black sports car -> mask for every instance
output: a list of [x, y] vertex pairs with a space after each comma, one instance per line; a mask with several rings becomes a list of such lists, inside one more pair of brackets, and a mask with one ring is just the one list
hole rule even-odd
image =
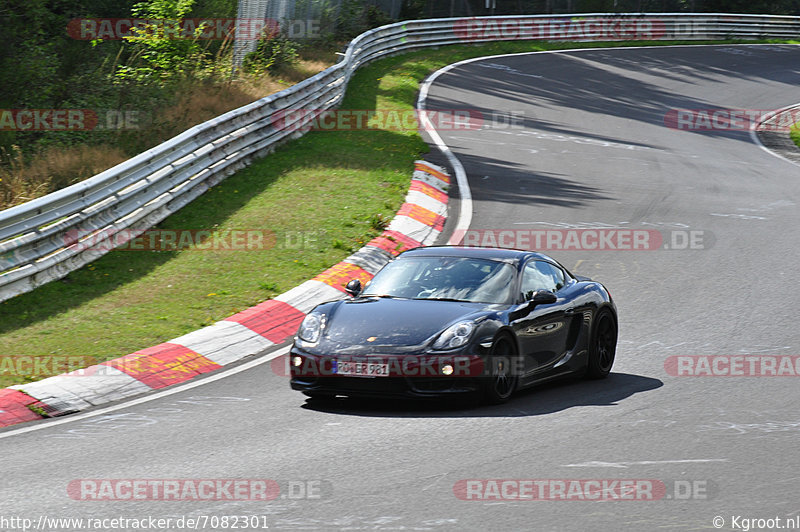
[[614, 361], [617, 338], [617, 310], [604, 285], [572, 274], [552, 258], [540, 253], [503, 249], [440, 246], [419, 248], [403, 252], [379, 271], [363, 290], [358, 279], [347, 284], [347, 291], [353, 298], [323, 303], [311, 311], [302, 322], [290, 352], [291, 387], [312, 397], [400, 395], [417, 398], [479, 392], [489, 403], [503, 403], [518, 389], [571, 373], [599, 379], [608, 375]]

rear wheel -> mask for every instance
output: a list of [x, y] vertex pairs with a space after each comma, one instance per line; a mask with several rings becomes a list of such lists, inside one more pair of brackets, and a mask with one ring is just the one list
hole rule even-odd
[[489, 355], [486, 360], [486, 374], [483, 385], [483, 392], [484, 400], [490, 404], [500, 404], [506, 402], [514, 392], [518, 384], [517, 355], [516, 350], [511, 339], [506, 336], [502, 336], [495, 339]]
[[590, 341], [586, 377], [590, 379], [597, 379], [604, 378], [609, 374], [614, 362], [617, 340], [617, 328], [616, 321], [611, 311], [603, 308], [598, 314], [595, 319], [594, 329]]

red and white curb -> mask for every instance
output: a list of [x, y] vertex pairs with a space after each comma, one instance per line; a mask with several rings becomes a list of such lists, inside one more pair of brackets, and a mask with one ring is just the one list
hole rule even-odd
[[283, 342], [294, 334], [305, 315], [317, 304], [345, 296], [344, 286], [350, 279], [359, 278], [364, 284], [395, 255], [407, 249], [434, 244], [442, 231], [447, 214], [448, 190], [450, 178], [444, 169], [424, 161], [417, 161], [405, 202], [385, 231], [358, 251], [314, 278], [287, 292], [209, 326], [150, 348], [80, 370], [31, 383], [0, 389], [0, 427], [69, 413], [184, 382], [198, 375], [209, 372]]

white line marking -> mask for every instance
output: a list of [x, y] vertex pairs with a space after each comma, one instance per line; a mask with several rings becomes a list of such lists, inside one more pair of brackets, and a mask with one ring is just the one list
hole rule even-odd
[[204, 385], [238, 373], [268, 362], [288, 352], [291, 346], [286, 346], [274, 352], [226, 370], [222, 370], [218, 373], [205, 378], [169, 387], [168, 389], [119, 404], [93, 411], [75, 415], [69, 415], [63, 418], [54, 418], [48, 422], [0, 433], [0, 439], [29, 432], [40, 430], [71, 422], [77, 421], [134, 406]]
[[[750, 135], [755, 144], [762, 149], [774, 156], [782, 159], [797, 166], [800, 166], [800, 164], [785, 157], [779, 153], [768, 148], [762, 143], [758, 135], [756, 128], [758, 124], [754, 122], [750, 128]], [[774, 116], [784, 111], [800, 106], [799, 102], [794, 104], [790, 105], [774, 111], [765, 115], [759, 123], [763, 123], [765, 122]]]
[[593, 461], [589, 462], [574, 464], [568, 464], [562, 467], [601, 467], [624, 468], [634, 465], [651, 465], [674, 464], [697, 463], [724, 462], [728, 462], [728, 459], [685, 459], [683, 460], [668, 460], [646, 461], [614, 462]]
[[[419, 115], [432, 140], [447, 158], [454, 170], [460, 197], [460, 209], [455, 230], [447, 243], [451, 245], [458, 245], [471, 224], [472, 216], [472, 198], [465, 170], [461, 162], [452, 152], [435, 129], [426, 113], [420, 112]], [[424, 81], [421, 87], [417, 105], [419, 111], [426, 110], [426, 101], [430, 87], [435, 79], [457, 66], [466, 62], [462, 61], [445, 67], [437, 71]]]
[[[447, 245], [458, 245], [471, 224], [473, 211], [471, 190], [469, 186], [465, 170], [461, 162], [452, 152], [435, 129], [426, 113], [420, 112], [421, 127], [427, 131], [436, 145], [448, 159], [455, 173], [460, 196], [460, 210], [457, 223], [451, 237], [448, 241]], [[544, 54], [555, 54], [577, 52], [596, 52], [600, 51], [654, 49], [662, 48], [717, 47], [721, 45], [693, 45], [643, 46], [596, 48], [585, 48], [514, 53], [485, 56], [468, 59], [447, 66], [435, 72], [422, 83], [417, 105], [419, 111], [424, 111], [426, 107], [426, 101], [432, 83], [440, 76], [461, 65], [483, 60], [527, 55]], [[742, 44], [738, 45], [728, 45], [737, 47], [758, 46], [770, 46], [766, 44]], [[780, 157], [777, 153], [770, 152], [774, 155]], [[762, 149], [768, 150], [762, 145]]]
[[505, 71], [512, 74], [527, 77], [539, 78], [543, 78], [543, 76], [539, 75], [525, 73], [506, 65], [495, 63], [490, 63], [483, 65], [479, 65], [479, 67], [496, 69]]
[[767, 220], [766, 217], [750, 215], [739, 214], [717, 213], [710, 213], [711, 216], [732, 218], [746, 220]]

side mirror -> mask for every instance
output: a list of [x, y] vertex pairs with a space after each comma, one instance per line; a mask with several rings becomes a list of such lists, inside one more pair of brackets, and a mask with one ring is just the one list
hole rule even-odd
[[531, 307], [542, 304], [551, 304], [557, 302], [557, 296], [552, 292], [547, 290], [541, 289], [533, 293], [528, 299]]
[[551, 304], [557, 302], [557, 296], [552, 292], [542, 289], [543, 290], [531, 291], [525, 295], [526, 302], [521, 305], [519, 309], [515, 310], [510, 317], [512, 321], [526, 316], [531, 313], [536, 306], [542, 304]]
[[361, 293], [362, 289], [362, 285], [360, 279], [351, 279], [345, 287], [345, 292], [353, 297], [357, 297]]

